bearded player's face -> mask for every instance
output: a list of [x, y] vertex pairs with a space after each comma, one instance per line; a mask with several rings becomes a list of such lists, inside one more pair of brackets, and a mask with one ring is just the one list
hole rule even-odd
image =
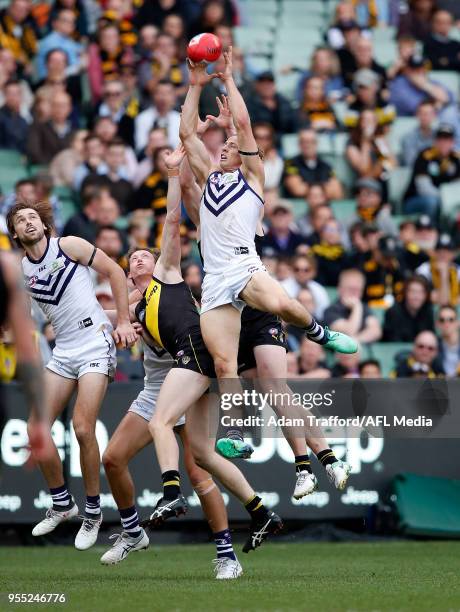
[[14, 218], [14, 227], [17, 237], [23, 246], [31, 246], [41, 241], [45, 233], [45, 227], [39, 215], [35, 210], [26, 208], [19, 211]]
[[237, 168], [241, 165], [241, 157], [238, 151], [238, 145], [236, 137], [230, 137], [224, 144], [221, 154], [220, 161], [220, 165], [223, 171], [228, 171], [233, 170]]

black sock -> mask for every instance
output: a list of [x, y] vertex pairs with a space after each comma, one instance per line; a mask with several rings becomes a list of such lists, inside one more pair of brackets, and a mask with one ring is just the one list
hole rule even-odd
[[323, 326], [321, 326], [313, 317], [310, 325], [304, 328], [307, 338], [312, 341], [321, 344], [326, 344], [328, 341], [328, 335], [325, 330]]
[[162, 473], [163, 487], [163, 498], [167, 500], [172, 500], [177, 498], [181, 494], [180, 485], [180, 475], [178, 471], [174, 470], [170, 470]]
[[249, 501], [245, 503], [245, 507], [248, 512], [253, 520], [259, 520], [267, 515], [267, 510], [263, 504], [261, 498], [255, 494]]
[[305, 455], [295, 456], [295, 463], [296, 473], [303, 472], [301, 471], [306, 471], [310, 473], [312, 473], [311, 464], [308, 454]]
[[244, 441], [243, 434], [242, 430], [238, 428], [227, 429], [226, 435], [225, 437], [236, 440]]
[[332, 449], [328, 448], [319, 452], [317, 455], [317, 457], [320, 462], [324, 467], [331, 464], [336, 463], [337, 459]]

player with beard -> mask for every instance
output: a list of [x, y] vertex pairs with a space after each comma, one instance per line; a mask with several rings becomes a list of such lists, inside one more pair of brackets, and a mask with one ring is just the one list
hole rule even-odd
[[[86, 493], [86, 501], [82, 524], [75, 540], [75, 548], [85, 550], [95, 544], [102, 519], [100, 504], [100, 453], [95, 433], [96, 421], [109, 381], [113, 376], [116, 363], [114, 340], [122, 346], [128, 346], [136, 341], [137, 335], [129, 320], [127, 285], [123, 270], [104, 253], [83, 239], [71, 236], [59, 239], [53, 236], [53, 219], [49, 205], [42, 203], [20, 203], [14, 205], [7, 214], [7, 224], [10, 235], [25, 252], [22, 265], [27, 291], [53, 326], [56, 342], [51, 359], [46, 366], [45, 379], [45, 395], [51, 423], [61, 414], [76, 389], [77, 395], [73, 416], [73, 426], [80, 449], [80, 461]], [[78, 515], [78, 508], [65, 483], [62, 462], [54, 442], [52, 456], [38, 463], [48, 485], [53, 504], [46, 512], [46, 517], [33, 528], [32, 535], [38, 536], [50, 533], [61, 523]], [[97, 301], [89, 269], [90, 265], [98, 273], [109, 279], [118, 313], [118, 324], [115, 330]], [[32, 414], [28, 429], [33, 428], [34, 418]]]

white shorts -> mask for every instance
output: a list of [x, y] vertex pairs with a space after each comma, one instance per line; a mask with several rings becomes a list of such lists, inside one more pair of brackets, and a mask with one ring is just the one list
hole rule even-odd
[[[151, 420], [155, 411], [157, 398], [159, 393], [159, 388], [145, 387], [143, 389], [132, 403], [128, 411], [137, 414], [148, 422]], [[176, 422], [176, 427], [185, 424], [185, 414]]]
[[206, 273], [204, 279], [202, 287], [201, 314], [210, 310], [229, 303], [241, 312], [246, 304], [238, 297], [251, 278], [254, 273], [262, 271], [267, 271], [259, 256], [251, 256], [233, 260], [232, 263], [219, 274], [210, 273]]
[[111, 381], [114, 376], [117, 362], [116, 355], [116, 347], [112, 336], [109, 330], [102, 329], [94, 334], [89, 342], [85, 338], [85, 344], [71, 349], [60, 347], [57, 345], [53, 351], [50, 361], [47, 363], [46, 368], [63, 377], [73, 379], [77, 379], [89, 372], [107, 375]]

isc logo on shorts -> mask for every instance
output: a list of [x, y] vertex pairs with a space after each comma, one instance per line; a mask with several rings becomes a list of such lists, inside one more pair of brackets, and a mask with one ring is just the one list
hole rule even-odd
[[79, 322], [78, 323], [78, 327], [79, 329], [83, 329], [89, 327], [93, 325], [92, 319], [89, 317]]
[[100, 363], [98, 362], [91, 362], [89, 365], [89, 367], [96, 368], [94, 367], [99, 367], [100, 365]]

